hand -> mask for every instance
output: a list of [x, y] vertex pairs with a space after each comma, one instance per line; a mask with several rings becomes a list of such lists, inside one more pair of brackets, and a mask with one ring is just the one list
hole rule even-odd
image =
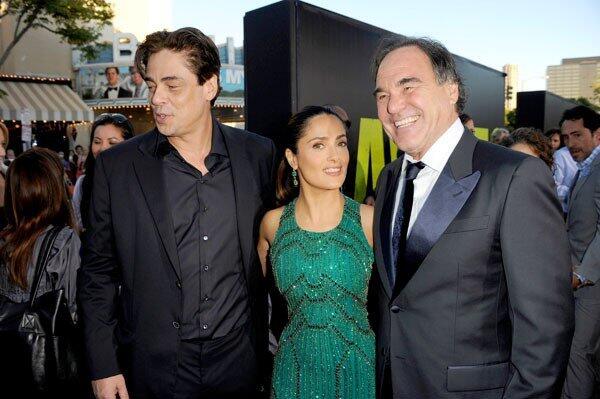
[[117, 375], [92, 381], [92, 386], [94, 394], [97, 399], [129, 399], [129, 397], [126, 386], [124, 378], [122, 374]]

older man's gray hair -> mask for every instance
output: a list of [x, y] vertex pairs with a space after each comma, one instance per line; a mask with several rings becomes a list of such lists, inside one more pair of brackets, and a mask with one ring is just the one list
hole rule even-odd
[[496, 127], [498, 128], [494, 128], [491, 134], [491, 142], [495, 144], [497, 144], [501, 142], [505, 137], [510, 136], [510, 133], [508, 129], [504, 128]]

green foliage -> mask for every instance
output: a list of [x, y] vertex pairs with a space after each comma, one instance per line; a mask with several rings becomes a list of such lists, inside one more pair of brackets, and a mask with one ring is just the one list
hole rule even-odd
[[596, 111], [600, 111], [600, 106], [598, 106], [594, 104], [588, 99], [584, 97], [580, 97], [576, 99], [571, 98], [570, 100], [577, 102], [577, 103], [588, 107], [591, 108]]
[[65, 42], [81, 50], [86, 58], [93, 58], [98, 54], [97, 41], [100, 36], [103, 27], [109, 24], [114, 14], [110, 4], [105, 0], [11, 0], [4, 3], [8, 6], [4, 14], [0, 14], [0, 20], [9, 14], [15, 17], [15, 27], [11, 42], [6, 48], [0, 57], [0, 66], [4, 63], [10, 52], [27, 31], [32, 28], [44, 29], [56, 34]]
[[516, 113], [516, 109], [512, 109], [514, 110], [505, 110], [505, 126], [511, 131], [515, 129], [517, 124]]

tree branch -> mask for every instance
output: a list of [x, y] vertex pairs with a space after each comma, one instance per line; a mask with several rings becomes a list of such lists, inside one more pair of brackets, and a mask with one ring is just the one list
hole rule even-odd
[[[15, 30], [15, 35], [12, 41], [6, 48], [0, 58], [0, 67], [2, 66], [8, 57], [8, 56], [12, 50], [21, 39], [26, 32], [34, 25], [36, 18], [34, 17], [29, 21], [21, 31], [17, 33], [17, 30]], [[38, 14], [42, 8], [36, 7], [33, 11], [32, 15], [34, 16]], [[23, 11], [19, 16], [18, 23], [17, 25], [19, 25], [23, 15], [27, 12]]]

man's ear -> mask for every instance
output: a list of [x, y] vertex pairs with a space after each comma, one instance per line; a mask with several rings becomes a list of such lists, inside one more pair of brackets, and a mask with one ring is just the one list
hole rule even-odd
[[213, 75], [212, 77], [205, 82], [202, 86], [205, 91], [205, 96], [208, 100], [212, 101], [217, 95], [219, 90], [219, 85], [217, 75]]
[[446, 83], [445, 85], [445, 89], [450, 98], [452, 106], [453, 104], [454, 106], [457, 102], [459, 97], [459, 86], [457, 83], [453, 82], [451, 83]]

